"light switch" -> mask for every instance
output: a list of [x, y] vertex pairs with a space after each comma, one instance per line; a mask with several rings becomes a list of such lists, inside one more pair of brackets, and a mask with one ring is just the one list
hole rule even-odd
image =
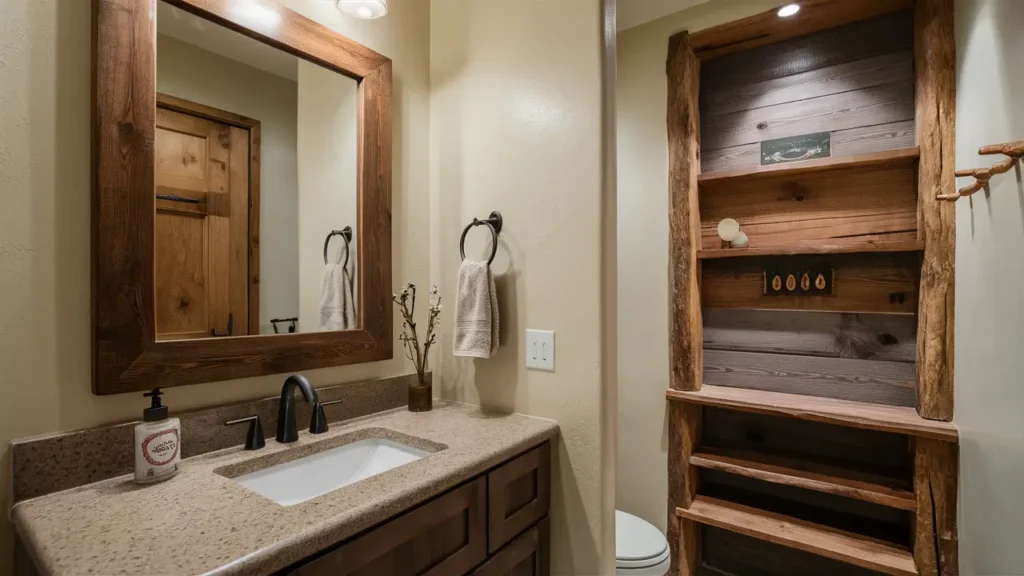
[[554, 331], [534, 330], [526, 329], [526, 364], [527, 368], [554, 372], [554, 367], [555, 350], [554, 345]]

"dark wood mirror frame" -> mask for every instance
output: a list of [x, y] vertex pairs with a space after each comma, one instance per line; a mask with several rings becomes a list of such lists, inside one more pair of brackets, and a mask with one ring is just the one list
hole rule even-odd
[[276, 24], [246, 19], [244, 11], [232, 10], [241, 0], [163, 0], [174, 6], [349, 77], [358, 82], [359, 127], [358, 132], [358, 204], [359, 326], [359, 330], [168, 341], [155, 340], [154, 222], [156, 75], [156, 0], [93, 0], [93, 139], [93, 346], [94, 350], [93, 393], [111, 394], [383, 360], [393, 356], [391, 285], [392, 64], [389, 59], [290, 10], [270, 2], [261, 4], [280, 15]]

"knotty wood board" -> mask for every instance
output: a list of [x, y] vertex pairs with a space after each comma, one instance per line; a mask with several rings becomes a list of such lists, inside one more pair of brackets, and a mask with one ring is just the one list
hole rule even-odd
[[753, 389], [900, 406], [915, 406], [915, 367], [912, 363], [803, 356], [788, 354], [773, 354], [711, 350], [704, 350], [704, 384]]
[[712, 526], [702, 526], [704, 568], [708, 569], [704, 576], [731, 576], [776, 574], [782, 576], [877, 576], [877, 572], [851, 565], [797, 549], [784, 546]]
[[908, 453], [907, 437], [899, 434], [839, 426], [817, 422], [709, 407], [704, 407], [705, 423], [700, 451], [721, 452], [727, 454], [739, 452], [756, 453], [763, 460], [783, 466], [883, 485], [909, 491], [912, 485], [912, 455]]
[[[838, 157], [905, 148], [915, 146], [914, 120], [903, 121], [843, 130], [831, 131], [831, 148], [833, 157]], [[702, 150], [701, 165], [703, 173], [727, 170], [753, 168], [760, 165], [760, 142], [712, 150]]]
[[885, 573], [900, 576], [918, 576], [910, 554], [899, 548], [792, 518], [701, 496], [689, 510], [677, 510], [680, 515], [700, 522], [778, 544], [795, 548]]
[[912, 48], [913, 30], [910, 11], [905, 10], [869, 20], [865, 20], [748, 50], [740, 51], [701, 62], [701, 84], [703, 90], [715, 90], [754, 83], [797, 74], [877, 55]]
[[[805, 257], [808, 263], [828, 263], [834, 268], [835, 286], [833, 296], [768, 296], [763, 294], [763, 271], [774, 259], [757, 257], [734, 259], [705, 260], [703, 265], [701, 302], [705, 307], [726, 309], [799, 310], [846, 312], [869, 312], [899, 314], [914, 314], [917, 309], [918, 268], [916, 256], [895, 253], [865, 255], [837, 255], [829, 257]], [[890, 302], [890, 294], [903, 293], [904, 303]]]
[[728, 350], [745, 352], [781, 353], [834, 358], [843, 358], [914, 363], [916, 355], [916, 320], [908, 316], [788, 311], [748, 311], [705, 309], [703, 313], [704, 350]]
[[701, 122], [701, 141], [704, 148], [710, 150], [798, 135], [847, 129], [914, 119], [913, 80], [908, 78], [879, 86], [814, 98], [798, 100], [720, 115], [708, 114], [703, 116]]
[[913, 163], [887, 167], [855, 168], [795, 175], [763, 175], [757, 178], [702, 183], [699, 196], [701, 216], [701, 237], [703, 246], [719, 246], [721, 241], [717, 234], [717, 225], [724, 218], [736, 218], [749, 238], [751, 247], [763, 248], [828, 239], [852, 240], [870, 236], [879, 241], [914, 240], [917, 234], [916, 172]]
[[910, 515], [907, 511], [836, 495], [787, 485], [769, 482], [716, 470], [701, 469], [701, 496], [707, 496], [780, 514], [895, 545], [910, 547]]

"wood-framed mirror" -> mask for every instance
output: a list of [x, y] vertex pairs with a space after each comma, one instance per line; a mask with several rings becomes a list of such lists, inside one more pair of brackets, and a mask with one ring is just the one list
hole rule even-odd
[[94, 0], [93, 269], [94, 394], [110, 394], [392, 359], [391, 251], [392, 69], [391, 60], [285, 7], [263, 0]]

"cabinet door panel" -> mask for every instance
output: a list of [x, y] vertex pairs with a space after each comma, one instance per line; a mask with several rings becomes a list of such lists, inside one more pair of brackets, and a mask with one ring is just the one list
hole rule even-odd
[[549, 576], [549, 534], [548, 519], [546, 518], [529, 530], [499, 552], [473, 573], [473, 576]]
[[294, 576], [462, 576], [486, 558], [486, 480], [481, 477], [336, 548], [291, 572]]
[[488, 474], [489, 522], [489, 552], [493, 553], [511, 540], [517, 535], [547, 515], [550, 505], [550, 441], [522, 455], [496, 469]]

